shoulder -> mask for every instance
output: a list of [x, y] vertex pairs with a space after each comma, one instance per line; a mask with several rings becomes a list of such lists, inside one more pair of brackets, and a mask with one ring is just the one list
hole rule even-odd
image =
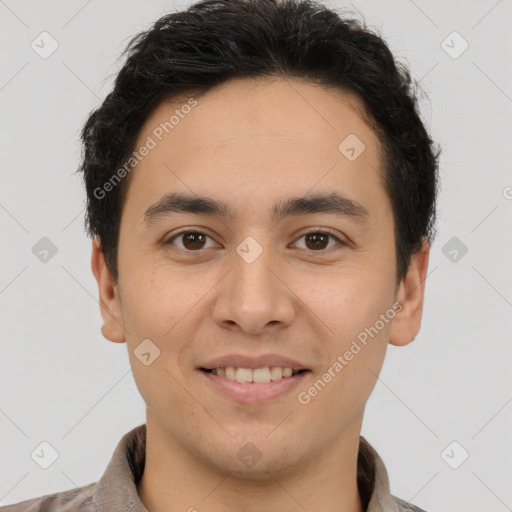
[[18, 503], [0, 507], [0, 512], [37, 512], [41, 510], [41, 504], [43, 497], [37, 497], [39, 498], [34, 498], [23, 501]]
[[96, 483], [92, 483], [84, 487], [72, 489], [26, 500], [18, 503], [0, 507], [0, 512], [86, 512], [93, 511], [93, 507], [91, 499]]
[[397, 510], [400, 512], [428, 512], [418, 507], [395, 496], [391, 496], [395, 501], [397, 505]]

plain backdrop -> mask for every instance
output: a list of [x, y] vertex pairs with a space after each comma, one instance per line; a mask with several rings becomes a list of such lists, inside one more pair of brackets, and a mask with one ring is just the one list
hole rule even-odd
[[[117, 59], [131, 37], [168, 12], [186, 7], [188, 3], [167, 1], [0, 1], [0, 145], [0, 211], [2, 260], [0, 282], [0, 504], [8, 504], [98, 481], [122, 435], [145, 421], [145, 408], [131, 374], [126, 345], [112, 343], [102, 338], [97, 286], [90, 268], [91, 243], [83, 228], [85, 192], [75, 171], [80, 158], [79, 132], [88, 114], [103, 101], [122, 62]], [[394, 494], [430, 511], [468, 512], [512, 510], [512, 371], [512, 246], [511, 242], [512, 184], [510, 153], [512, 127], [511, 1], [369, 0], [350, 3], [324, 2], [329, 6], [361, 11], [369, 26], [381, 32], [397, 57], [408, 64], [427, 95], [420, 100], [423, 118], [434, 139], [443, 146], [437, 236], [431, 252], [422, 329], [415, 341], [405, 348], [390, 347], [382, 372], [367, 407], [362, 432], [385, 460]], [[58, 459], [46, 470], [35, 463], [30, 454], [46, 440], [58, 451]], [[43, 58], [30, 45], [47, 31], [59, 46], [48, 58]], [[58, 251], [46, 262], [41, 262], [32, 249], [46, 236]]]

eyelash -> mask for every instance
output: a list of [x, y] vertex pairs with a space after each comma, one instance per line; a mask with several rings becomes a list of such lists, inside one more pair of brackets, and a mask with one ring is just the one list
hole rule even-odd
[[[342, 240], [331, 231], [327, 229], [320, 229], [318, 228], [302, 234], [297, 240], [299, 240], [304, 237], [308, 235], [315, 234], [323, 234], [335, 239], [339, 245], [343, 247], [349, 245]], [[180, 235], [189, 234], [191, 233], [204, 235], [209, 238], [212, 239], [209, 235], [201, 231], [192, 229], [188, 228], [190, 229], [183, 230], [175, 234], [166, 241], [165, 240], [164, 245], [173, 245], [172, 242], [176, 239], [180, 237]], [[197, 253], [204, 252], [206, 249], [199, 249], [195, 251], [184, 249], [177, 247], [178, 250], [189, 253]], [[309, 250], [309, 252], [318, 253], [326, 253], [332, 250], [332, 249], [337, 250], [332, 247], [328, 249], [314, 250]]]

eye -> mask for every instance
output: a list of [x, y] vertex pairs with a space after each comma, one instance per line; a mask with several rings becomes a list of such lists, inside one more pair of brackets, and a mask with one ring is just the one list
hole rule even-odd
[[179, 248], [189, 252], [196, 252], [199, 250], [204, 248], [205, 240], [212, 238], [200, 231], [189, 230], [187, 231], [182, 231], [174, 235], [168, 240], [164, 243], [166, 244], [174, 245], [172, 242], [177, 239], [183, 241], [183, 246]]
[[[331, 232], [327, 230], [314, 230], [306, 233], [302, 235], [298, 240], [305, 238], [306, 249], [310, 249], [314, 252], [322, 252], [326, 250], [326, 245], [328, 245], [328, 238], [332, 239], [338, 242], [338, 246], [339, 245], [343, 246], [347, 244], [341, 240], [335, 235]], [[329, 249], [333, 247], [331, 246]]]
[[[198, 252], [202, 249], [209, 248], [205, 246], [207, 239], [213, 240], [210, 236], [200, 231], [189, 230], [185, 230], [175, 234], [165, 242], [165, 245], [176, 245], [181, 249], [188, 252]], [[336, 241], [338, 245], [345, 246], [346, 244], [330, 231], [317, 229], [303, 234], [298, 240], [305, 238], [305, 248], [315, 252], [322, 252], [330, 249], [333, 247], [328, 248], [329, 243], [329, 239]], [[181, 241], [181, 246], [173, 243], [176, 239]]]

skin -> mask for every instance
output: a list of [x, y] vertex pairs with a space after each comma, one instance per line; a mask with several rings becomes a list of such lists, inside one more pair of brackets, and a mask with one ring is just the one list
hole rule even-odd
[[[116, 283], [108, 270], [98, 239], [92, 244], [92, 270], [98, 281], [104, 337], [115, 343], [127, 343], [135, 381], [147, 407], [147, 446], [145, 471], [137, 490], [142, 501], [151, 512], [196, 510], [221, 511], [363, 511], [355, 480], [358, 445], [365, 405], [380, 372], [388, 343], [403, 346], [412, 341], [420, 329], [429, 252], [428, 242], [413, 258], [407, 276], [398, 284], [395, 278], [396, 264], [393, 211], [382, 182], [382, 153], [377, 137], [361, 116], [361, 104], [356, 95], [310, 84], [297, 79], [253, 80], [239, 79], [218, 86], [199, 99], [197, 106], [133, 169], [121, 219], [118, 259], [120, 276]], [[273, 351], [305, 362], [311, 371], [300, 388], [262, 404], [238, 404], [217, 392], [195, 368], [207, 358], [233, 353], [262, 354]], [[269, 216], [274, 202], [311, 193], [335, 191], [363, 204], [370, 213], [366, 224], [325, 212], [287, 217], [276, 224]], [[214, 197], [228, 202], [236, 214], [234, 221], [188, 213], [171, 214], [147, 228], [143, 213], [169, 191]], [[403, 308], [306, 406], [298, 402], [297, 394], [313, 385], [366, 326], [370, 326], [397, 301]], [[136, 147], [143, 145], [148, 135], [187, 100], [162, 103], [151, 115], [140, 132]], [[361, 156], [351, 163], [337, 147], [352, 132], [367, 146]], [[147, 337], [160, 348], [160, 356], [149, 366], [142, 365], [133, 351]], [[253, 263], [247, 263], [235, 250], [248, 235], [254, 238], [264, 251]], [[249, 441], [263, 454], [260, 460], [249, 469], [235, 455]], [[317, 250], [304, 234], [331, 228], [344, 245], [332, 238]], [[181, 236], [164, 245], [182, 227], [208, 235], [203, 244], [194, 247]]]

